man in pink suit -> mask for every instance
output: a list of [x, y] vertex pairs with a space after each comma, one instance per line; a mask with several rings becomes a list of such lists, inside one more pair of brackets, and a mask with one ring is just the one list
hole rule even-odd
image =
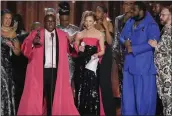
[[68, 49], [68, 39], [66, 33], [56, 28], [56, 19], [54, 15], [46, 15], [44, 19], [44, 24], [45, 28], [40, 28], [42, 29], [32, 31], [28, 37], [27, 37], [22, 45], [22, 49], [23, 53], [29, 60], [27, 68], [26, 76], [25, 85], [22, 97], [20, 103], [18, 111], [18, 115], [43, 115], [47, 114], [48, 116], [57, 115], [79, 115], [79, 114], [74, 104], [73, 96], [71, 87], [69, 81], [70, 75], [69, 77], [69, 72], [68, 55], [67, 57]]

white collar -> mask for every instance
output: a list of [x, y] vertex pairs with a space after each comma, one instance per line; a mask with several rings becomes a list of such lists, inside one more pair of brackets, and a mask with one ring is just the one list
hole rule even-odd
[[46, 28], [45, 31], [47, 33], [54, 33], [55, 35], [55, 29], [51, 32], [49, 32]]

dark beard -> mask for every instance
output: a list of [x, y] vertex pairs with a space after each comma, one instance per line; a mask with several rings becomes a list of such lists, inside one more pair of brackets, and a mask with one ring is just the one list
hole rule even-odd
[[144, 19], [146, 15], [146, 12], [144, 12], [143, 17], [138, 16], [140, 15], [134, 16], [133, 15], [133, 19], [136, 21], [140, 21]]
[[140, 20], [139, 19], [139, 16], [133, 16], [132, 18], [136, 21]]
[[145, 18], [143, 17], [140, 18], [139, 16], [133, 16], [135, 17], [131, 17], [136, 21], [140, 21]]

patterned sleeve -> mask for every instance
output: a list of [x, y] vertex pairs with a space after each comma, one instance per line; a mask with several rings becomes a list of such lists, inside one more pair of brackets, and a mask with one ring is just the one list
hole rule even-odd
[[[163, 41], [163, 46], [164, 46], [164, 49], [166, 45], [166, 51], [167, 51], [167, 55], [169, 55], [169, 59], [172, 60], [172, 37], [170, 36], [170, 34], [166, 34], [166, 35], [162, 36], [162, 39], [163, 39], [162, 41]], [[172, 61], [171, 61], [172, 62]], [[172, 64], [172, 63], [171, 64]]]
[[166, 33], [164, 33], [163, 35], [162, 33], [161, 39], [155, 49], [155, 61], [154, 59], [157, 69], [160, 70], [162, 71], [160, 72], [159, 70], [158, 73], [159, 75], [165, 71], [169, 74], [170, 74], [171, 77], [172, 73], [172, 40], [171, 35], [170, 35]]
[[169, 41], [170, 47], [169, 51], [170, 57], [170, 73], [172, 76], [172, 37], [171, 35]]

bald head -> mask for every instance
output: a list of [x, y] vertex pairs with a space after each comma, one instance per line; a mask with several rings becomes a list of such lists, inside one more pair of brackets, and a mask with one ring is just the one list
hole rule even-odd
[[34, 22], [31, 27], [31, 30], [34, 30], [40, 28], [42, 26], [40, 22]]
[[56, 17], [54, 15], [50, 14], [49, 14], [45, 16], [44, 19], [44, 25], [45, 29], [49, 31], [50, 32], [52, 32], [56, 27]]

